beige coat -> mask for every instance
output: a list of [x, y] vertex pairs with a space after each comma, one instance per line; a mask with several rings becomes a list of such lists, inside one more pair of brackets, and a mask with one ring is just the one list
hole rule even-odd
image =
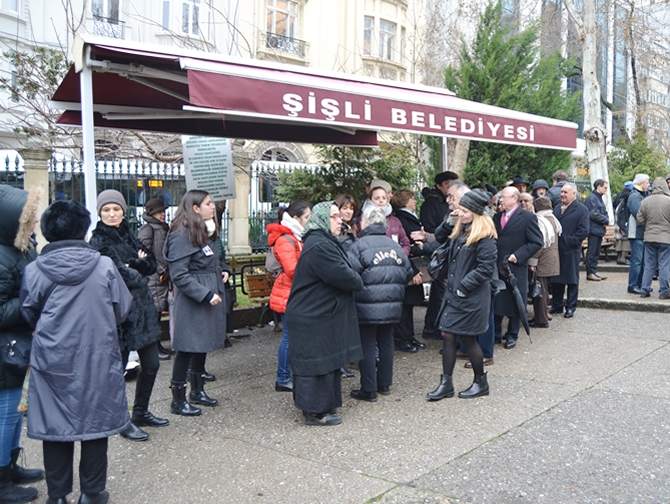
[[[555, 230], [556, 238], [552, 244], [547, 248], [541, 248], [533, 257], [529, 262], [529, 266], [536, 265], [537, 267], [537, 277], [548, 277], [555, 276], [560, 274], [560, 267], [558, 241], [558, 233], [556, 223], [551, 219], [547, 219]], [[537, 215], [537, 219], [543, 219], [542, 215]]]

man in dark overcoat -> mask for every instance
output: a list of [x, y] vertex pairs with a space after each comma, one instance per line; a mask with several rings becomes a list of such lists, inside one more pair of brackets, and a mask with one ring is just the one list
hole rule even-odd
[[561, 205], [554, 208], [554, 214], [561, 224], [563, 230], [559, 240], [560, 274], [551, 278], [552, 290], [552, 306], [549, 313], [563, 313], [565, 288], [567, 284], [567, 305], [564, 317], [569, 318], [573, 317], [577, 305], [579, 277], [579, 265], [581, 257], [581, 243], [588, 236], [590, 224], [589, 212], [585, 206], [577, 200], [577, 187], [571, 183], [566, 183], [561, 190]]
[[[523, 299], [527, 299], [528, 281], [528, 261], [543, 245], [543, 238], [535, 214], [521, 209], [519, 205], [520, 192], [514, 186], [504, 188], [500, 197], [500, 204], [501, 212], [495, 215], [493, 219], [498, 235], [498, 259], [500, 266], [499, 271], [501, 279], [505, 280], [503, 261], [507, 261], [512, 274], [516, 276], [518, 287]], [[496, 342], [502, 342], [502, 323], [504, 316], [509, 317], [509, 323], [505, 337], [506, 341], [505, 348], [510, 350], [516, 346], [521, 321], [512, 290], [509, 286], [506, 290], [501, 291], [495, 298], [494, 305], [494, 315], [495, 337]]]
[[589, 212], [590, 224], [589, 223], [588, 245], [585, 262], [587, 273], [587, 280], [592, 281], [598, 281], [605, 280], [607, 277], [598, 274], [598, 262], [601, 250], [601, 246], [603, 238], [606, 232], [606, 227], [609, 222], [609, 218], [606, 207], [602, 198], [607, 193], [608, 187], [608, 182], [602, 179], [597, 179], [594, 183], [594, 190], [586, 199], [584, 204]]
[[437, 174], [434, 179], [435, 187], [425, 194], [425, 200], [421, 208], [420, 219], [425, 231], [430, 233], [434, 233], [436, 228], [441, 224], [447, 215], [451, 211], [446, 199], [448, 192], [448, 188], [452, 180], [458, 179], [458, 175], [454, 172], [446, 171]]

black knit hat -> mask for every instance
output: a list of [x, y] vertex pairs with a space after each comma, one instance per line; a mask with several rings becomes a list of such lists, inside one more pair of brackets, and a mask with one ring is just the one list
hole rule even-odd
[[527, 186], [529, 184], [523, 175], [515, 175], [513, 179], [512, 185], [523, 184]]
[[66, 201], [57, 201], [52, 204], [46, 209], [41, 218], [40, 223], [41, 230], [44, 238], [50, 242], [55, 242], [65, 240], [80, 240], [84, 239], [91, 223], [91, 218], [89, 212], [84, 205], [75, 201], [68, 200]]
[[474, 189], [474, 190], [467, 192], [460, 197], [459, 206], [466, 208], [480, 215], [484, 214], [486, 208], [489, 204], [491, 199], [491, 194], [480, 189]]

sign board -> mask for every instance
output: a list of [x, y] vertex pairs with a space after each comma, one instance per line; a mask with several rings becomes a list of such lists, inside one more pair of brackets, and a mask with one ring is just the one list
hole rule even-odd
[[182, 136], [182, 141], [186, 186], [186, 190], [197, 189], [207, 191], [214, 201], [232, 199], [236, 198], [231, 139], [224, 138], [193, 136]]

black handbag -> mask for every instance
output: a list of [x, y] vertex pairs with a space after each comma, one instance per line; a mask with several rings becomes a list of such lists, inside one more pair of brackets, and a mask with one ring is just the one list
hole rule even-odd
[[26, 373], [30, 360], [30, 354], [32, 339], [29, 335], [9, 334], [3, 334], [0, 338], [0, 365], [8, 372], [20, 376]]
[[529, 283], [528, 294], [529, 299], [533, 299], [542, 297], [542, 291], [540, 282], [537, 279], [537, 271], [538, 270], [534, 269]]
[[[16, 334], [6, 334], [0, 334], [0, 366], [8, 372], [20, 376], [25, 375], [30, 363], [30, 357], [32, 342], [32, 335], [20, 333]], [[47, 291], [41, 306], [40, 311], [42, 311], [48, 299], [57, 285], [54, 282]]]
[[442, 244], [432, 253], [428, 267], [428, 273], [433, 280], [437, 280], [446, 278], [448, 271], [448, 265], [447, 258], [450, 246], [450, 240], [448, 240]]

